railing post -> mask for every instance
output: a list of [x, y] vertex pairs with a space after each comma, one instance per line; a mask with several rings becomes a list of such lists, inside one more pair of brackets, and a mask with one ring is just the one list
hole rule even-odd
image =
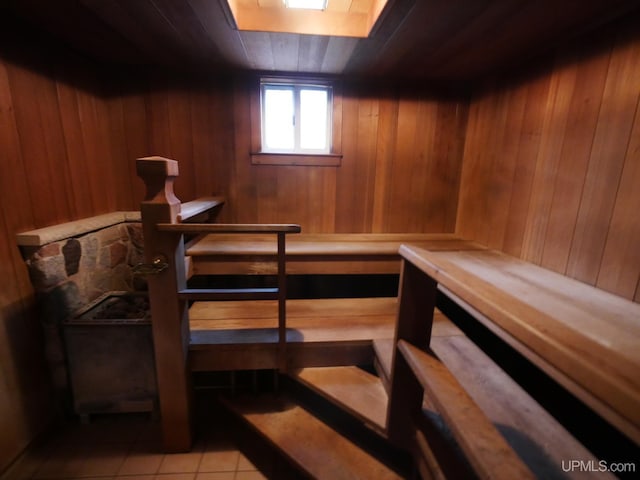
[[277, 260], [278, 282], [278, 366], [280, 373], [286, 373], [287, 369], [287, 353], [286, 348], [287, 344], [286, 331], [286, 300], [287, 296], [286, 287], [286, 234], [280, 231], [277, 235]]
[[186, 284], [182, 235], [158, 231], [156, 227], [157, 223], [175, 223], [180, 210], [180, 202], [173, 193], [173, 183], [178, 174], [178, 165], [176, 161], [160, 157], [139, 158], [136, 163], [137, 174], [144, 181], [147, 190], [145, 198], [141, 204], [141, 212], [145, 245], [145, 260], [148, 265], [168, 264], [162, 272], [147, 276], [151, 310], [154, 349], [164, 448], [167, 452], [178, 452], [190, 450], [192, 442], [191, 396], [192, 392], [188, 362], [189, 330], [187, 304], [178, 298], [177, 292], [185, 288]]
[[403, 259], [401, 273], [399, 291], [399, 301], [392, 362], [391, 385], [387, 417], [387, 427], [389, 439], [400, 446], [406, 446], [415, 435], [414, 416], [420, 412], [423, 401], [423, 389], [398, 351], [397, 346], [399, 340], [404, 340], [423, 349], [427, 348], [430, 343], [434, 312], [436, 304], [437, 283], [409, 262]]

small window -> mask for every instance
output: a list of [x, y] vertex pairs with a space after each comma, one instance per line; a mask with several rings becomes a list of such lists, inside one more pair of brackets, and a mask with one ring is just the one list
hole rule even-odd
[[256, 78], [250, 91], [251, 147], [250, 154], [252, 165], [318, 166], [339, 167], [342, 161], [342, 96], [339, 83], [328, 79], [279, 77], [262, 77]]
[[261, 116], [262, 152], [270, 153], [327, 154], [331, 152], [332, 136], [332, 89], [330, 85], [306, 83], [284, 83], [268, 81], [262, 81], [261, 86]]

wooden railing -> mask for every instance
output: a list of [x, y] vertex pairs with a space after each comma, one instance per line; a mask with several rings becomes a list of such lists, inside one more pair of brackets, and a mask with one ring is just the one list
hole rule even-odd
[[279, 370], [283, 373], [287, 371], [286, 334], [286, 248], [286, 233], [298, 233], [302, 230], [299, 225], [291, 224], [182, 224], [162, 223], [157, 225], [157, 231], [178, 234], [249, 234], [262, 233], [277, 235], [277, 253], [276, 257], [277, 269], [277, 288], [243, 288], [221, 289], [217, 288], [195, 289], [184, 288], [178, 291], [178, 297], [183, 300], [196, 301], [237, 300], [278, 300], [278, 360]]
[[[141, 204], [141, 212], [145, 242], [145, 264], [139, 266], [139, 270], [147, 273], [151, 312], [159, 400], [165, 450], [169, 452], [188, 451], [192, 444], [191, 398], [192, 392], [188, 362], [189, 336], [188, 302], [193, 300], [254, 299], [278, 299], [278, 368], [286, 372], [286, 267], [285, 248], [286, 234], [300, 232], [300, 226], [291, 224], [231, 224], [185, 223], [189, 220], [203, 219], [221, 206], [224, 201], [221, 197], [210, 197], [182, 204], [173, 192], [173, 184], [178, 174], [178, 165], [176, 161], [160, 157], [148, 157], [137, 160], [137, 173], [143, 180], [147, 189], [146, 197]], [[277, 287], [265, 289], [191, 289], [187, 287], [184, 235], [198, 235], [205, 233], [245, 234], [250, 233], [269, 233], [277, 236]]]
[[393, 442], [413, 453], [419, 470], [424, 478], [446, 478], [469, 475], [458, 470], [451, 471], [448, 465], [459, 463], [448, 458], [454, 455], [445, 440], [438, 442], [437, 428], [423, 413], [425, 401], [445, 425], [462, 452], [471, 469], [478, 478], [508, 479], [517, 478], [521, 479], [534, 478], [530, 471], [455, 378], [429, 348], [437, 290], [437, 283], [405, 258], [402, 265], [397, 322], [387, 421], [387, 434]]
[[440, 465], [429, 443], [420, 440], [423, 400], [449, 428], [476, 475], [482, 478], [526, 478], [522, 463], [509, 449], [501, 436], [429, 348], [436, 294], [440, 291], [565, 388], [638, 445], [640, 437], [640, 357], [640, 305], [564, 276], [494, 250], [433, 252], [404, 244], [399, 251], [403, 259], [399, 297], [399, 305], [387, 425], [390, 439], [415, 451], [426, 473], [437, 478]]
[[437, 283], [438, 289], [472, 316], [634, 442], [640, 445], [640, 304], [631, 301], [541, 267], [494, 250], [474, 251], [432, 252], [415, 247], [403, 246], [400, 251], [403, 258], [426, 277]]

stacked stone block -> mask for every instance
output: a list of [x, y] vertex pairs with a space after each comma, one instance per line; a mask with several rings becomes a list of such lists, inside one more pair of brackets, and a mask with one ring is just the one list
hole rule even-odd
[[132, 274], [133, 266], [143, 261], [143, 245], [142, 228], [140, 222], [124, 222], [75, 237], [53, 242], [40, 247], [22, 248], [36, 296], [45, 338], [46, 356], [50, 367], [54, 385], [63, 409], [69, 413], [71, 396], [67, 368], [67, 361], [63, 342], [62, 327], [64, 321], [72, 317], [77, 310], [84, 307], [106, 293], [114, 291], [139, 291], [147, 289], [144, 280]]

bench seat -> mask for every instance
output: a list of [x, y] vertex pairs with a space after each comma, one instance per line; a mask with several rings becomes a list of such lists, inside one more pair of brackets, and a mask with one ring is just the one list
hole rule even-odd
[[[346, 365], [369, 363], [373, 354], [372, 339], [390, 338], [393, 333], [397, 298], [303, 299], [287, 301], [287, 324], [286, 335], [288, 363], [290, 368], [313, 366]], [[249, 301], [194, 302], [190, 309], [190, 368], [195, 371], [258, 369], [277, 368], [278, 334], [278, 306], [275, 300]]]
[[414, 246], [401, 246], [401, 256], [438, 283], [438, 288], [499, 336], [633, 440], [640, 444], [640, 305], [633, 302], [529, 263], [493, 250], [451, 251], [430, 251]]
[[[287, 274], [397, 274], [400, 270], [400, 257], [398, 253], [401, 244], [410, 244], [434, 251], [449, 250], [464, 250], [483, 249], [480, 245], [460, 238], [452, 234], [431, 234], [409, 233], [372, 234], [362, 233], [338, 234], [303, 234], [289, 235], [286, 242]], [[194, 275], [219, 274], [274, 274], [276, 266], [273, 260], [276, 254], [276, 243], [273, 235], [238, 235], [211, 234], [198, 237], [187, 245], [186, 253], [192, 260]]]

